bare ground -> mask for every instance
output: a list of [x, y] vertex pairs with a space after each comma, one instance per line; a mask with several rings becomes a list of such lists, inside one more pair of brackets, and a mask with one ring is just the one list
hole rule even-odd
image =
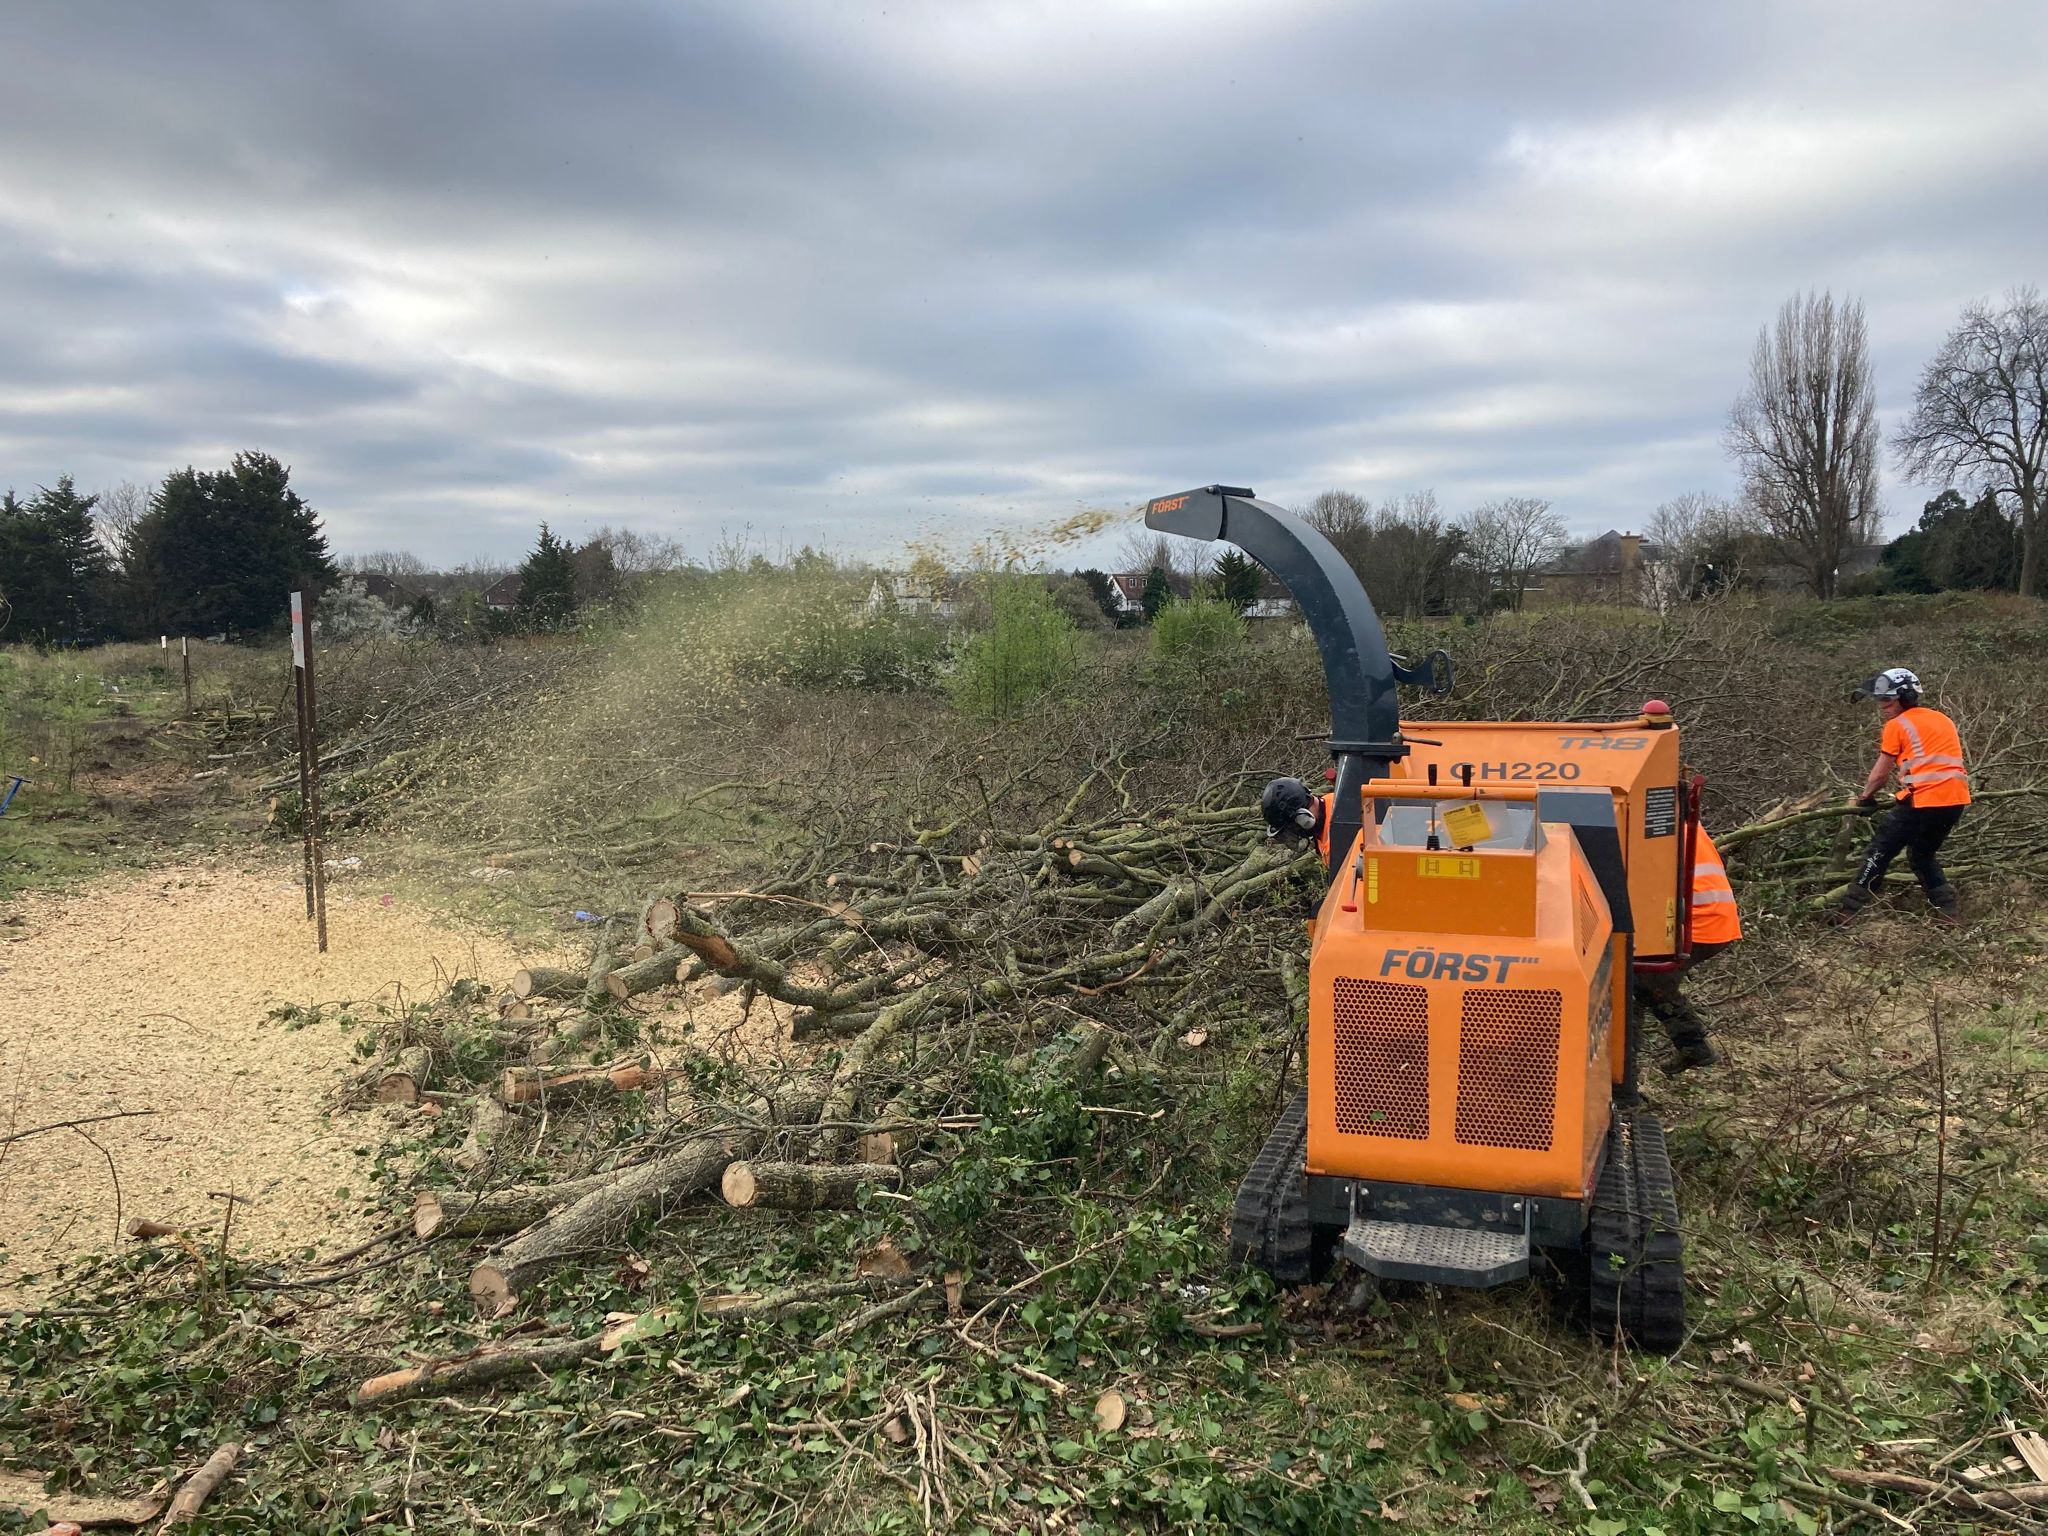
[[[462, 974], [502, 980], [520, 963], [507, 941], [458, 927], [378, 891], [371, 876], [337, 879], [330, 892], [330, 952], [318, 955], [292, 863], [248, 861], [170, 866], [0, 905], [0, 1136], [70, 1119], [145, 1109], [155, 1113], [0, 1145], [0, 1303], [28, 1289], [23, 1277], [114, 1242], [118, 1215], [218, 1230], [227, 1192], [236, 1195], [233, 1248], [260, 1256], [343, 1246], [369, 1231], [369, 1159], [388, 1127], [387, 1112], [333, 1112], [335, 1092], [355, 1067], [351, 1034], [331, 1004], [372, 1006], [436, 989]], [[330, 1005], [317, 1021], [299, 1028], [269, 1016], [274, 1008]]]

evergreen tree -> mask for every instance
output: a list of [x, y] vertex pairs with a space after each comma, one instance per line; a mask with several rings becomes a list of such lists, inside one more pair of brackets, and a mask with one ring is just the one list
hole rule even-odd
[[1085, 583], [1096, 604], [1106, 619], [1113, 625], [1122, 623], [1122, 615], [1114, 584], [1107, 574], [1098, 569], [1089, 568], [1077, 573], [1080, 580]]
[[1944, 590], [2016, 590], [2021, 560], [2021, 536], [2015, 521], [2005, 510], [1996, 491], [1987, 491], [1973, 504], [1951, 488], [1927, 503], [1915, 529], [1889, 543], [1882, 558], [1882, 579], [1886, 591], [1929, 593]]
[[289, 469], [267, 453], [243, 452], [223, 471], [201, 472], [189, 467], [168, 475], [130, 537], [128, 563], [137, 601], [157, 630], [168, 633], [250, 635], [273, 629], [284, 623], [292, 590], [316, 590], [335, 577], [317, 515], [289, 485]]
[[1235, 614], [1242, 617], [1257, 600], [1261, 583], [1261, 569], [1257, 563], [1235, 549], [1227, 551], [1218, 558], [1209, 580], [1214, 597], [1230, 606]]
[[1148, 571], [1140, 598], [1140, 604], [1147, 622], [1152, 621], [1173, 595], [1171, 584], [1166, 569], [1154, 564]]
[[555, 537], [545, 522], [541, 523], [537, 545], [520, 568], [521, 585], [516, 609], [522, 626], [531, 629], [552, 629], [564, 627], [572, 622], [577, 609], [575, 547]]
[[0, 498], [0, 615], [5, 639], [43, 644], [96, 640], [105, 633], [112, 575], [110, 559], [95, 535], [92, 515], [96, 497], [79, 495], [67, 474], [25, 505], [10, 491]]

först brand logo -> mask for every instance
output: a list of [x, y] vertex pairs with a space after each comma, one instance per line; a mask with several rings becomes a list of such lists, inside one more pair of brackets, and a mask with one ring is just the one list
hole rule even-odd
[[1149, 510], [1159, 512], [1169, 512], [1178, 510], [1185, 506], [1189, 496], [1184, 494], [1176, 497], [1156, 499], [1149, 504]]
[[1456, 952], [1425, 949], [1390, 948], [1383, 955], [1379, 976], [1386, 977], [1399, 972], [1413, 979], [1505, 983], [1512, 967], [1537, 964], [1537, 957]]

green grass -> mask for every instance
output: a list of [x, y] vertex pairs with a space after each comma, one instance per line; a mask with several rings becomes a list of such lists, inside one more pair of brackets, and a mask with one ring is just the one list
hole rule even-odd
[[[144, 863], [194, 834], [190, 812], [168, 815], [150, 801], [154, 790], [128, 782], [136, 770], [161, 770], [168, 764], [188, 772], [202, 762], [209, 740], [206, 717], [226, 701], [247, 697], [275, 672], [274, 657], [222, 645], [196, 647], [194, 664], [196, 719], [188, 721], [175, 652], [168, 667], [156, 646], [116, 645], [85, 650], [41, 652], [25, 647], [0, 648], [0, 792], [8, 775], [28, 778], [0, 823], [0, 901], [28, 890], [69, 886], [106, 870]], [[159, 773], [155, 783], [183, 775]]]
[[39, 785], [25, 786], [0, 822], [0, 901], [31, 890], [69, 886], [99, 873], [120, 861], [118, 827], [108, 818], [94, 814], [87, 796], [43, 791]]

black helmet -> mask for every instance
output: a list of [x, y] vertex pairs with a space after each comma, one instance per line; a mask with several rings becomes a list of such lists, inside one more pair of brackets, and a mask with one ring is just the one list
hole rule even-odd
[[1321, 808], [1300, 779], [1288, 777], [1274, 779], [1266, 785], [1261, 797], [1261, 810], [1268, 827], [1268, 839], [1314, 836]]

